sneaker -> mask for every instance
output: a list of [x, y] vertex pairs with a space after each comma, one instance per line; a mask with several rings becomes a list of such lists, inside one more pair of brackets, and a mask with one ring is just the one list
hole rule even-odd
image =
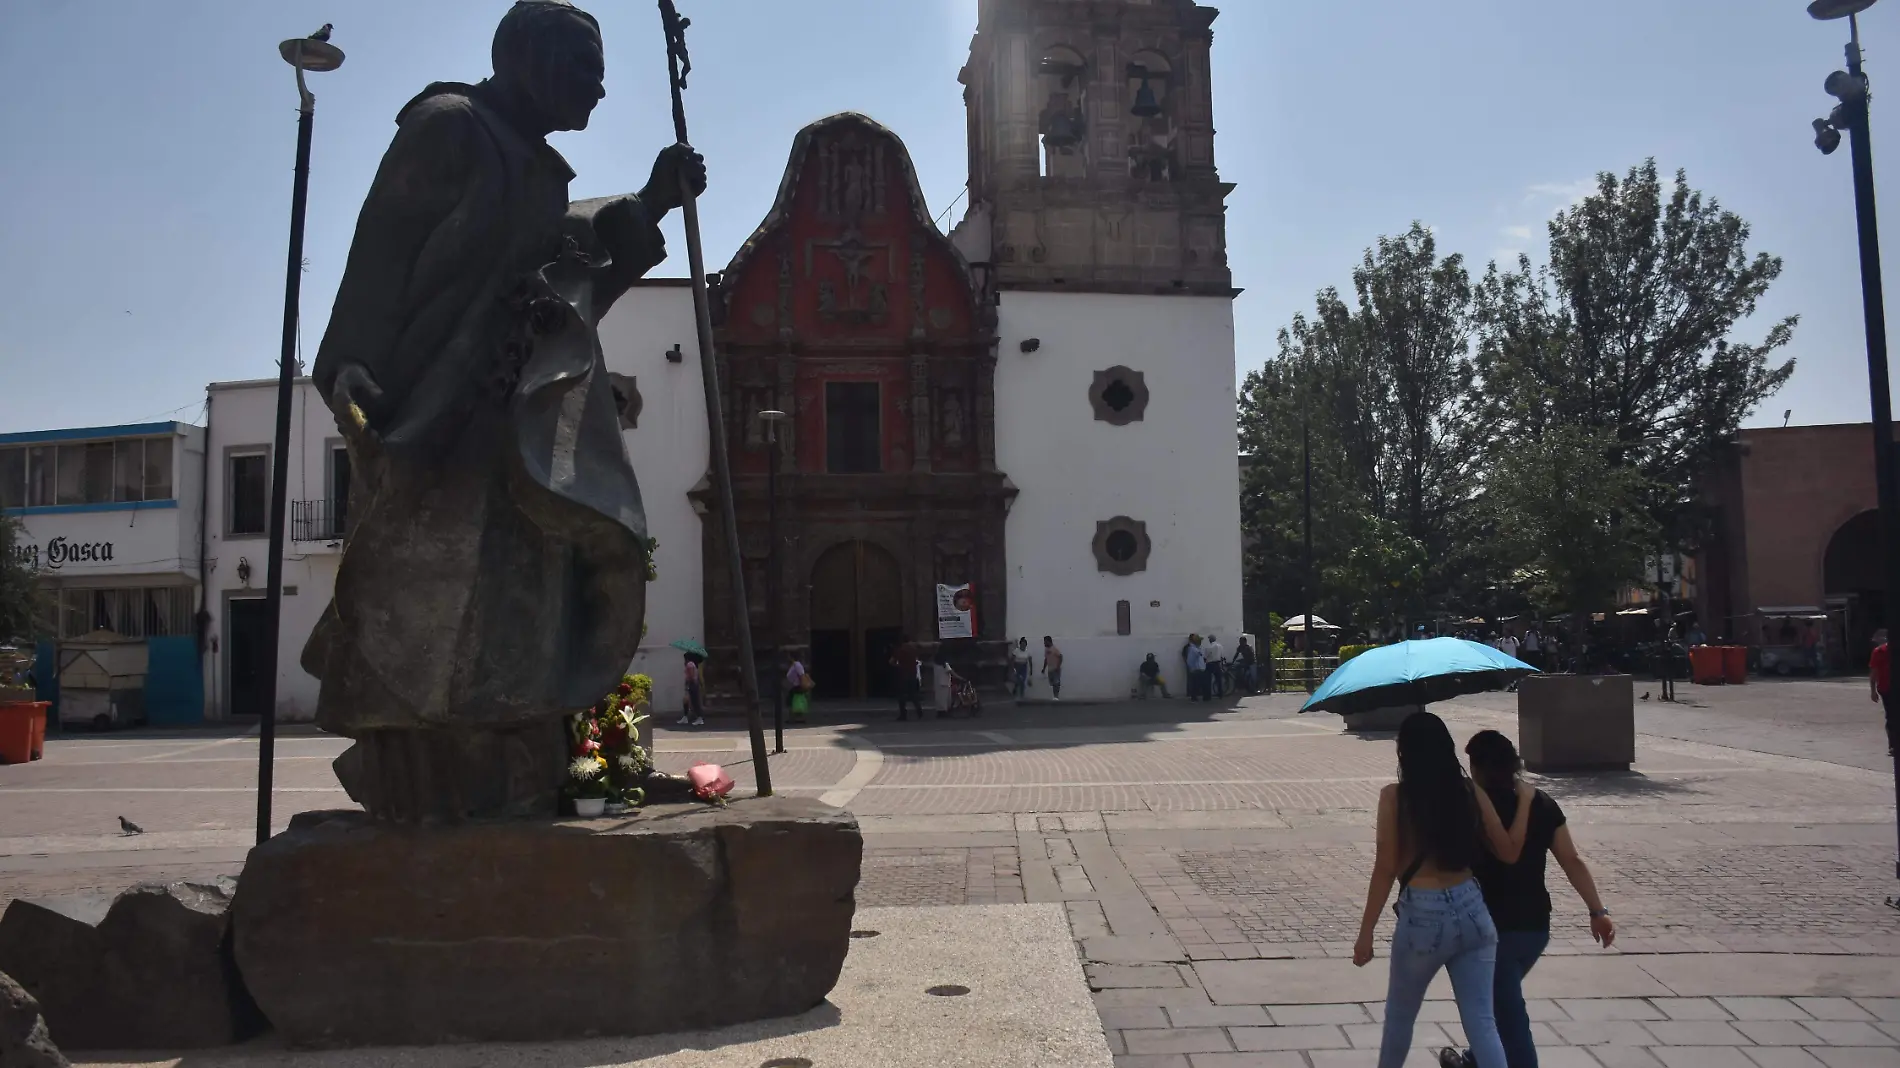
[[1437, 1056], [1440, 1068], [1472, 1068], [1473, 1060], [1467, 1052], [1450, 1047], [1444, 1047], [1439, 1050]]
[[677, 726], [687, 726], [691, 724], [690, 716], [683, 713], [676, 723]]
[[702, 727], [706, 726], [704, 718], [694, 718], [691, 722], [691, 726], [696, 727]]

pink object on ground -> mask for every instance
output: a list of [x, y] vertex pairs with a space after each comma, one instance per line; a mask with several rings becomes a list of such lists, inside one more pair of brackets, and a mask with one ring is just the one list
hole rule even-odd
[[709, 800], [715, 796], [723, 796], [730, 792], [735, 784], [733, 779], [718, 765], [707, 762], [702, 762], [692, 766], [686, 773], [695, 795], [704, 800]]

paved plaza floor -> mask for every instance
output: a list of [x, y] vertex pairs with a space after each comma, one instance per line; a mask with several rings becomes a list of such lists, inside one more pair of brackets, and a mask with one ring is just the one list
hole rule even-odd
[[[1355, 970], [1348, 959], [1371, 863], [1371, 806], [1396, 764], [1391, 735], [1348, 735], [1333, 715], [1296, 715], [1296, 698], [1282, 695], [1217, 706], [1182, 701], [992, 709], [984, 718], [901, 724], [860, 714], [793, 730], [772, 769], [779, 792], [820, 797], [858, 813], [867, 844], [859, 904], [880, 907], [1053, 903], [1064, 908], [1110, 1049], [1121, 1068], [1370, 1068], [1376, 1056], [1385, 962]], [[1550, 953], [1526, 983], [1546, 1068], [1900, 1068], [1900, 913], [1882, 903], [1896, 891], [1894, 786], [1878, 716], [1861, 679], [1769, 682], [1724, 688], [1680, 687], [1681, 702], [1638, 701], [1638, 763], [1630, 773], [1533, 776], [1562, 806], [1621, 928], [1615, 950], [1593, 946], [1581, 905], [1551, 868], [1558, 910]], [[56, 738], [37, 764], [0, 768], [0, 900], [238, 870], [253, 834], [256, 739], [238, 731]], [[328, 767], [344, 741], [306, 732], [279, 739], [274, 808], [280, 826], [296, 810], [348, 805]], [[737, 730], [659, 731], [656, 758], [669, 769], [711, 759], [749, 785], [748, 744]], [[1515, 734], [1514, 697], [1492, 693], [1435, 706], [1460, 738], [1487, 726]], [[1420, 1051], [1463, 1038], [1441, 982], [1414, 1038]], [[146, 835], [120, 836], [118, 815], [143, 824]]]

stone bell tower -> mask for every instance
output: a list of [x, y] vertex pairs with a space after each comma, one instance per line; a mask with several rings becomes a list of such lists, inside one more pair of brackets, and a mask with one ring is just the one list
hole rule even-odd
[[1231, 294], [1225, 246], [1224, 197], [1234, 187], [1221, 181], [1215, 166], [1210, 73], [1211, 24], [1219, 12], [1187, 0], [982, 0], [969, 60], [961, 72], [968, 123], [970, 207], [956, 240], [973, 264], [989, 263], [997, 288], [1089, 292]]

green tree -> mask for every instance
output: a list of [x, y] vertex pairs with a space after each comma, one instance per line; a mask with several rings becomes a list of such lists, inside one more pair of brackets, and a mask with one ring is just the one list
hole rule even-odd
[[1731, 335], [1782, 271], [1780, 258], [1747, 252], [1749, 225], [1691, 187], [1680, 170], [1667, 197], [1652, 158], [1619, 179], [1608, 171], [1598, 175], [1596, 192], [1549, 222], [1549, 265], [1534, 270], [1522, 255], [1514, 272], [1492, 266], [1476, 290], [1479, 424], [1490, 429], [1492, 462], [1533, 444], [1547, 454], [1575, 453], [1580, 443], [1571, 437], [1544, 444], [1543, 435], [1559, 427], [1587, 431], [1612, 466], [1634, 465], [1640, 472], [1641, 509], [1660, 537], [1678, 544], [1694, 544], [1704, 525], [1694, 485], [1748, 415], [1792, 374], [1793, 360], [1771, 366], [1769, 356], [1789, 343], [1797, 318], [1792, 316], [1771, 325], [1759, 343], [1735, 342]]
[[1618, 443], [1609, 432], [1581, 426], [1560, 425], [1548, 428], [1537, 437], [1501, 454], [1490, 474], [1488, 499], [1509, 556], [1524, 562], [1518, 576], [1535, 604], [1564, 606], [1573, 612], [1584, 613], [1608, 604], [1622, 584], [1641, 576], [1645, 555], [1655, 550], [1657, 530], [1642, 506], [1652, 491], [1637, 467], [1617, 459]]
[[0, 511], [0, 642], [32, 637], [40, 632], [48, 605], [44, 593], [37, 584], [37, 574], [15, 548], [23, 541], [24, 527], [15, 517]]
[[1269, 606], [1283, 611], [1302, 607], [1303, 564], [1300, 435], [1303, 424], [1312, 436], [1316, 605], [1322, 613], [1370, 625], [1396, 622], [1430, 597], [1441, 598], [1469, 575], [1469, 507], [1477, 488], [1473, 427], [1470, 286], [1460, 256], [1439, 257], [1431, 233], [1416, 222], [1403, 236], [1380, 238], [1353, 272], [1353, 306], [1330, 288], [1318, 292], [1313, 317], [1298, 316], [1278, 334], [1279, 352], [1245, 382], [1240, 401], [1241, 442], [1250, 459], [1243, 490], [1252, 616]]

